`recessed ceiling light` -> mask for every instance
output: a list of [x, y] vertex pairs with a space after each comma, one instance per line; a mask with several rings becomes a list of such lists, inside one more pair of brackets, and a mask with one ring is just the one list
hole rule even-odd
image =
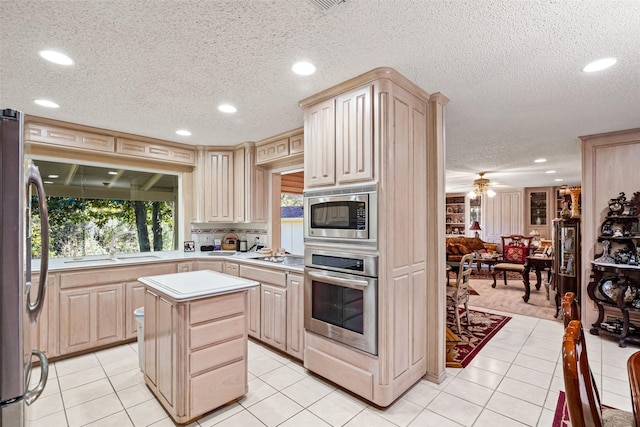
[[54, 182], [50, 181], [43, 181], [44, 184], [54, 184]]
[[118, 175], [118, 172], [116, 171], [108, 171], [108, 174], [111, 175]]
[[46, 60], [60, 65], [71, 65], [75, 62], [71, 58], [66, 55], [62, 54], [62, 53], [51, 50], [40, 50], [39, 55]]
[[53, 179], [59, 178], [59, 175], [50, 174], [52, 175], [48, 175], [47, 177]]
[[43, 99], [39, 99], [34, 101], [37, 104], [44, 107], [51, 108], [59, 108], [59, 106], [57, 103], [47, 100]]
[[554, 170], [549, 170], [545, 172], [548, 174], [553, 174], [557, 172]]
[[553, 181], [559, 182], [561, 182], [564, 180], [562, 178], [558, 178]]
[[614, 58], [604, 58], [593, 61], [582, 68], [582, 72], [594, 72], [603, 70], [608, 68], [614, 65], [618, 61]]
[[316, 71], [316, 67], [312, 64], [308, 62], [302, 61], [295, 63], [292, 67], [292, 71], [295, 73], [299, 75], [303, 75], [304, 76], [313, 74]]
[[176, 134], [183, 136], [190, 136], [192, 135], [190, 131], [183, 129], [181, 129], [176, 131]]
[[227, 113], [233, 113], [237, 112], [237, 109], [233, 106], [229, 104], [222, 104], [218, 107], [219, 111]]
[[536, 159], [535, 158], [534, 163], [543, 163], [547, 161], [547, 159], [543, 158], [538, 158], [540, 159]]

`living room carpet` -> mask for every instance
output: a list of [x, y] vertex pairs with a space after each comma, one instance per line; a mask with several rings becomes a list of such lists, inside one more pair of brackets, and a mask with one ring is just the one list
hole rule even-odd
[[560, 320], [554, 317], [556, 312], [554, 302], [547, 299], [544, 285], [541, 286], [540, 290], [535, 290], [535, 275], [532, 273], [530, 299], [526, 304], [522, 298], [524, 294], [524, 285], [520, 274], [518, 278], [508, 279], [506, 287], [502, 280], [498, 280], [496, 288], [491, 288], [492, 279], [480, 278], [483, 276], [471, 275], [470, 286], [475, 290], [476, 295], [473, 294], [469, 299], [469, 304], [475, 308], [489, 309], [511, 313], [552, 320]]
[[471, 361], [488, 341], [511, 319], [511, 317], [474, 310], [469, 310], [471, 321], [471, 325], [466, 325], [466, 314], [463, 308], [460, 308], [461, 326], [462, 331], [458, 332], [457, 329], [454, 315], [452, 310], [447, 310], [447, 325], [461, 340], [453, 349], [453, 356], [454, 361], [460, 363], [464, 369]]

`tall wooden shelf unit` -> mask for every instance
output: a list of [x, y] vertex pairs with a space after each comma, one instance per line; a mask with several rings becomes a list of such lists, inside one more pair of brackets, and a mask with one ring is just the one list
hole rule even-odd
[[461, 194], [459, 195], [447, 195], [445, 204], [446, 214], [445, 212], [446, 233], [447, 237], [465, 236], [466, 232], [466, 223], [467, 225], [466, 215], [468, 215], [465, 202], [465, 196]]

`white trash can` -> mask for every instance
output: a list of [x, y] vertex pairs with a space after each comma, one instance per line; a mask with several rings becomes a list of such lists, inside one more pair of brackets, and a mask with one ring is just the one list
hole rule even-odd
[[138, 349], [139, 365], [140, 369], [144, 372], [144, 307], [140, 307], [134, 310], [134, 315], [136, 320], [137, 326], [137, 335]]

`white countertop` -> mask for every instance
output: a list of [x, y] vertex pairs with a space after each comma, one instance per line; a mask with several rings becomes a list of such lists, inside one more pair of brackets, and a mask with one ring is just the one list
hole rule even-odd
[[[203, 260], [212, 261], [216, 260], [237, 262], [262, 266], [282, 270], [300, 272], [304, 271], [303, 265], [293, 265], [263, 261], [255, 258], [266, 256], [255, 252], [237, 252], [223, 251], [205, 252], [161, 251], [130, 254], [117, 254], [114, 258], [107, 255], [87, 256], [80, 259], [64, 258], [49, 258], [49, 271], [53, 272], [57, 271], [74, 270], [92, 268], [115, 268], [127, 265], [160, 263], [170, 261], [190, 261]], [[40, 264], [40, 259], [33, 259], [32, 264], [32, 271], [37, 274]]]
[[138, 280], [148, 286], [178, 301], [182, 301], [199, 298], [234, 292], [258, 286], [258, 282], [208, 270], [186, 272], [144, 277], [139, 278]]

